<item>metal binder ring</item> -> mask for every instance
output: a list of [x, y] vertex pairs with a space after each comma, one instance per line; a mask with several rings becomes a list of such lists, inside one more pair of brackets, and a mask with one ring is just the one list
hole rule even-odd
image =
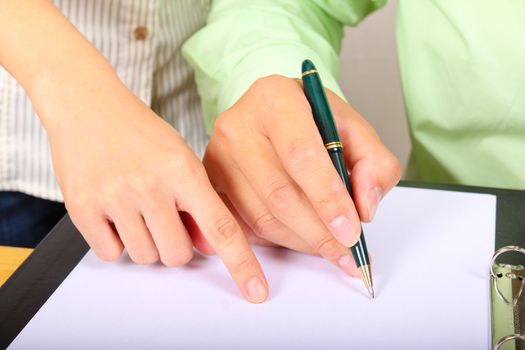
[[[494, 254], [491, 260], [490, 265], [490, 274], [493, 285], [496, 292], [501, 299], [507, 304], [512, 304], [514, 308], [517, 304], [520, 298], [525, 286], [525, 279], [522, 279], [521, 286], [516, 296], [511, 303], [508, 299], [503, 295], [499, 289], [497, 282], [498, 276], [494, 271], [494, 267], [496, 259], [501, 255], [508, 252], [517, 252], [525, 255], [525, 249], [521, 247], [517, 246], [506, 246], [497, 250]], [[513, 278], [519, 278], [515, 275], [506, 277]]]
[[516, 334], [512, 334], [503, 337], [499, 339], [497, 343], [494, 346], [493, 350], [499, 350], [503, 345], [505, 343], [512, 340], [524, 340], [525, 342], [525, 335]]

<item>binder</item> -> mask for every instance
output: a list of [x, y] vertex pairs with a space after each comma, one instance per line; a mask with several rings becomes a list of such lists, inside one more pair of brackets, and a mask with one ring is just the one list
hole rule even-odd
[[[402, 181], [399, 186], [455, 191], [493, 194], [497, 196], [496, 223], [496, 251], [492, 260], [486, 264], [490, 277], [491, 306], [492, 322], [491, 328], [493, 349], [525, 349], [525, 252], [525, 191], [466, 186], [436, 184]], [[89, 248], [72, 223], [67, 214], [55, 227], [22, 265], [0, 289], [0, 349], [7, 347], [53, 293], [84, 256]]]
[[525, 248], [517, 246], [505, 246], [496, 251], [490, 263], [491, 297], [492, 325], [492, 346], [494, 350], [505, 349], [525, 349], [525, 266], [509, 264], [505, 262], [504, 255], [513, 254], [520, 254], [525, 255]]

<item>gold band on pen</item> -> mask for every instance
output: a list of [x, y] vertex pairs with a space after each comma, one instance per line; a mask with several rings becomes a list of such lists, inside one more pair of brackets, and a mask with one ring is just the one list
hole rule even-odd
[[341, 142], [340, 141], [336, 141], [334, 142], [330, 142], [324, 145], [327, 150], [339, 148], [342, 150], [343, 148], [343, 146]]
[[306, 71], [302, 73], [302, 77], [303, 77], [310, 74], [314, 73], [318, 73], [317, 69], [312, 69], [307, 71]]

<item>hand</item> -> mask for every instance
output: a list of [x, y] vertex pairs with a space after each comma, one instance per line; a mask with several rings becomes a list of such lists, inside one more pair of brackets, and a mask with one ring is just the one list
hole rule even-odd
[[260, 266], [238, 224], [212, 187], [201, 162], [186, 145], [178, 133], [123, 87], [105, 83], [76, 87], [58, 101], [54, 93], [39, 93], [39, 110], [44, 114], [54, 116], [46, 121], [57, 178], [65, 199], [65, 203], [72, 220], [96, 254], [104, 260], [116, 260], [125, 248], [133, 261], [140, 264], [150, 264], [160, 259], [166, 266], [177, 266], [187, 263], [192, 257], [194, 244], [205, 253], [218, 252], [246, 299], [254, 303], [262, 302], [267, 296], [267, 283]]
[[239, 226], [211, 186], [202, 165], [175, 130], [159, 118], [121, 83], [114, 70], [97, 49], [91, 45], [50, 1], [1, 1], [0, 6], [0, 62], [23, 87], [48, 133], [56, 175], [72, 220], [97, 255], [105, 260], [117, 260], [125, 246], [133, 262], [150, 263], [159, 259], [168, 266], [178, 266], [191, 260], [193, 244], [205, 253], [216, 251], [223, 261], [246, 298], [253, 302], [261, 302], [267, 297], [268, 289], [264, 275]]
[[357, 275], [356, 267], [348, 247], [356, 244], [360, 231], [360, 220], [371, 221], [381, 198], [399, 181], [401, 174], [401, 164], [384, 146], [371, 126], [346, 103], [329, 90], [327, 94], [344, 147], [345, 161], [350, 172], [354, 195], [352, 200], [330, 160], [314, 121], [300, 82], [280, 76], [270, 76], [256, 81], [236, 104], [222, 114], [218, 119], [203, 162], [213, 185], [241, 223], [246, 234], [256, 242], [265, 244], [272, 243], [312, 254], [319, 254], [351, 275]]

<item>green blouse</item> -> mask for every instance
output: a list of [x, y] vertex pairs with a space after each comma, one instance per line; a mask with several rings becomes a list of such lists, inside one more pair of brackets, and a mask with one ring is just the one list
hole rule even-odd
[[[484, 0], [399, 0], [397, 34], [402, 82], [413, 147], [406, 177], [415, 180], [525, 189], [525, 0], [490, 1]], [[386, 0], [223, 0], [214, 2], [206, 26], [184, 44], [184, 54], [194, 70], [206, 117], [208, 130], [212, 130], [214, 121], [218, 114], [232, 105], [257, 78], [272, 74], [300, 77], [300, 63], [307, 57], [315, 62], [326, 86], [343, 96], [337, 82], [340, 49], [344, 25], [356, 25], [367, 15], [384, 4]]]

